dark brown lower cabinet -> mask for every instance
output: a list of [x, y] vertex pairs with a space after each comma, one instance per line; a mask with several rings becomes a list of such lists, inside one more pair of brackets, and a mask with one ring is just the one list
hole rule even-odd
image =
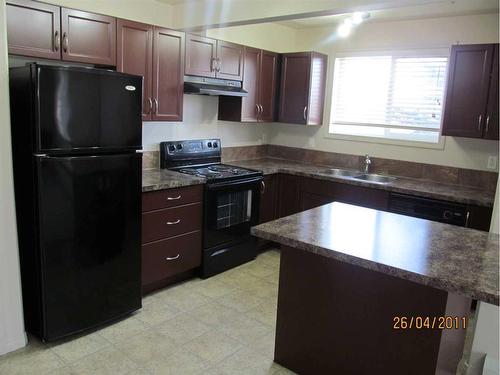
[[310, 178], [303, 178], [300, 185], [299, 202], [299, 206], [301, 211], [316, 207], [328, 203], [335, 201], [357, 205], [380, 210], [387, 210], [389, 195], [387, 191], [351, 185]]
[[276, 177], [278, 178], [277, 201], [277, 217], [281, 218], [290, 215], [300, 212], [299, 198], [300, 190], [300, 181], [301, 177], [299, 176], [284, 174], [280, 174]]
[[[262, 223], [303, 211], [336, 201], [384, 211], [388, 209], [390, 192], [383, 190], [358, 186], [313, 178], [284, 174], [274, 176], [270, 175], [266, 176], [264, 181], [268, 191], [261, 196], [261, 207], [260, 222]], [[492, 208], [481, 206], [463, 204], [469, 213], [467, 227], [478, 230], [489, 231], [492, 213]]]
[[276, 212], [277, 208], [276, 202], [277, 198], [276, 194], [277, 192], [277, 182], [276, 176], [272, 175], [265, 175], [263, 181], [263, 187], [261, 192], [260, 201], [260, 208], [259, 223], [264, 223], [273, 220], [277, 218]]
[[196, 185], [188, 187], [169, 189], [143, 193], [142, 198], [142, 282], [143, 292], [148, 292], [167, 285], [192, 275], [194, 270], [201, 265], [203, 194], [203, 185]]

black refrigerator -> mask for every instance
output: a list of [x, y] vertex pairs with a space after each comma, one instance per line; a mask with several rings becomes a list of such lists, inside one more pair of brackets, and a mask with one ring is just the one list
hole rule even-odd
[[93, 328], [141, 308], [141, 260], [140, 247], [141, 225], [141, 164], [142, 124], [141, 115], [142, 77], [93, 68], [49, 66], [32, 63], [24, 67], [10, 69], [10, 95], [15, 194], [25, 323], [27, 331], [46, 341], [51, 341]]

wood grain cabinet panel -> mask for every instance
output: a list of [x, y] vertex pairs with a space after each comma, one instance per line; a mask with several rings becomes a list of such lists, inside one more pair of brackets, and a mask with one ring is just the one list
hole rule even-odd
[[259, 122], [273, 122], [276, 118], [276, 104], [277, 90], [279, 78], [279, 54], [273, 52], [262, 50], [261, 53], [261, 58], [259, 80], [259, 103], [261, 107], [261, 112], [259, 118]]
[[263, 187], [261, 190], [260, 204], [259, 217], [259, 223], [264, 223], [273, 220], [277, 218], [276, 212], [277, 208], [276, 202], [277, 198], [277, 187], [276, 176], [272, 175], [266, 175], [263, 179]]
[[217, 78], [241, 81], [243, 78], [243, 52], [244, 46], [219, 40], [217, 42], [217, 69], [216, 76]]
[[7, 35], [8, 41], [8, 50], [9, 54], [19, 55], [51, 59], [61, 59], [60, 42], [60, 7], [42, 3], [25, 0], [8, 0], [6, 4]]
[[291, 53], [283, 54], [282, 61], [282, 69], [280, 95], [279, 118], [279, 122], [309, 125], [321, 125], [323, 121], [323, 112], [324, 106], [327, 60], [327, 56], [314, 52], [303, 52], [299, 53]]
[[153, 54], [153, 94], [154, 108], [152, 116], [152, 120], [163, 121], [182, 121], [183, 115], [184, 54], [185, 38], [184, 33], [172, 30], [159, 28], [155, 27], [154, 31]]
[[[475, 45], [456, 45], [452, 46], [449, 62], [446, 98], [443, 121], [442, 135], [453, 136], [475, 138], [483, 138], [487, 117], [486, 112], [488, 101], [495, 48], [495, 44], [479, 44]], [[497, 85], [493, 90], [499, 90]]]
[[279, 218], [294, 214], [300, 212], [300, 206], [299, 202], [300, 192], [300, 178], [299, 176], [284, 174], [279, 174], [277, 178], [278, 178], [278, 193], [277, 191], [278, 198], [277, 217]]
[[62, 58], [66, 61], [70, 61], [112, 66], [116, 65], [116, 18], [72, 9], [62, 8], [61, 16], [62, 46]]
[[491, 78], [489, 92], [488, 102], [486, 114], [486, 121], [485, 125], [484, 138], [494, 140], [499, 140], [499, 89], [499, 47], [498, 43], [495, 47], [493, 60]]
[[180, 206], [192, 203], [202, 202], [203, 198], [203, 185], [193, 185], [195, 186], [190, 186], [178, 188], [174, 188], [142, 193], [142, 211], [144, 212], [166, 208]]
[[186, 271], [199, 267], [201, 263], [201, 244], [202, 238], [200, 230], [177, 236], [149, 243], [142, 246], [142, 285], [146, 286], [151, 284], [179, 274]]
[[213, 39], [190, 34], [186, 34], [185, 74], [190, 75], [215, 78], [216, 74], [214, 67], [217, 50], [217, 40]]
[[121, 72], [143, 76], [143, 121], [151, 120], [151, 115], [153, 107], [152, 96], [152, 73], [153, 63], [152, 59], [153, 47], [153, 26], [126, 20], [119, 19], [117, 22], [117, 70]]
[[244, 47], [244, 64], [243, 87], [249, 94], [245, 97], [241, 97], [241, 117], [240, 121], [245, 122], [257, 122], [259, 117], [260, 111], [259, 103], [260, 105], [259, 90], [260, 78], [261, 56], [261, 50], [249, 47]]
[[249, 93], [244, 97], [219, 96], [218, 120], [244, 122], [271, 122], [275, 120], [277, 87], [278, 77], [278, 67], [279, 55], [276, 53], [244, 46], [243, 88]]

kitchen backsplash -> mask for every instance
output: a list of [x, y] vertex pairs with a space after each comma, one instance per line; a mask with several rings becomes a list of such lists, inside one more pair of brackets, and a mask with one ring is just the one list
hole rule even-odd
[[[499, 173], [492, 172], [444, 166], [371, 157], [372, 162], [370, 171], [374, 173], [394, 175], [404, 177], [424, 179], [440, 183], [452, 184], [460, 186], [466, 186], [475, 187], [490, 191], [495, 191]], [[255, 146], [227, 147], [222, 149], [222, 161], [226, 163], [238, 160], [248, 160], [269, 157], [296, 161], [310, 164], [314, 164], [358, 170], [362, 168], [364, 160], [364, 156], [336, 153], [274, 145], [257, 145]], [[159, 168], [159, 151], [144, 151], [143, 156], [143, 169]]]

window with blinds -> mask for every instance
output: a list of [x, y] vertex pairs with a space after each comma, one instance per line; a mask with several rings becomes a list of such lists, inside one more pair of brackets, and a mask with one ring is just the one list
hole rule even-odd
[[394, 55], [372, 56], [340, 57], [335, 60], [331, 116], [330, 133], [338, 134], [432, 143], [439, 143], [447, 58], [442, 56], [422, 57]]

